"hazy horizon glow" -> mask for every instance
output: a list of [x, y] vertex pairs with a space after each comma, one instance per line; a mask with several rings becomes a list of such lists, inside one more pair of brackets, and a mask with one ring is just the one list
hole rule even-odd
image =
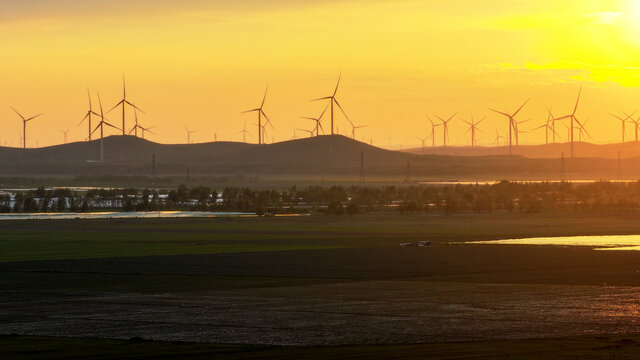
[[[86, 86], [91, 89], [95, 107], [99, 91], [106, 109], [112, 107], [122, 96], [121, 74], [127, 74], [127, 98], [147, 112], [139, 117], [145, 126], [156, 126], [150, 140], [173, 143], [186, 142], [185, 126], [197, 132], [191, 136], [197, 142], [217, 140], [242, 141], [241, 131], [246, 120], [252, 143], [256, 141], [255, 116], [241, 112], [258, 106], [267, 83], [270, 87], [265, 109], [276, 129], [268, 134], [267, 141], [291, 139], [295, 128], [312, 129], [312, 123], [298, 116], [318, 116], [325, 103], [312, 103], [309, 99], [330, 95], [341, 70], [344, 74], [338, 98], [355, 124], [369, 126], [358, 131], [358, 138], [382, 146], [402, 144], [417, 146], [416, 137], [429, 134], [425, 113], [447, 116], [458, 113], [449, 130], [451, 145], [469, 145], [470, 137], [461, 119], [488, 117], [480, 126], [479, 145], [492, 144], [496, 129], [505, 136], [507, 125], [501, 117], [488, 111], [489, 107], [511, 112], [528, 98], [532, 99], [518, 119], [534, 119], [525, 125], [526, 130], [542, 125], [547, 116], [545, 106], [550, 105], [558, 117], [571, 111], [580, 86], [584, 87], [578, 118], [588, 121], [588, 129], [597, 144], [620, 140], [620, 122], [607, 114], [635, 111], [640, 90], [640, 1], [624, 0], [597, 1], [489, 0], [313, 1], [275, 0], [271, 1], [137, 0], [122, 1], [32, 0], [17, 2], [0, 0], [0, 45], [5, 49], [0, 64], [0, 144], [17, 146], [22, 124], [9, 105], [26, 115], [45, 114], [27, 125], [28, 147], [62, 143], [62, 131], [70, 127], [69, 141], [84, 140], [87, 126], [76, 127], [87, 111]], [[544, 143], [544, 130], [522, 134], [522, 143]], [[107, 115], [116, 126], [122, 124], [119, 110]], [[336, 117], [340, 133], [351, 129], [342, 117]], [[634, 140], [633, 125], [627, 125], [627, 140]], [[559, 124], [560, 139], [566, 139], [567, 130]], [[128, 113], [128, 127], [132, 126], [133, 113]], [[437, 145], [442, 143], [442, 134], [437, 133]]]

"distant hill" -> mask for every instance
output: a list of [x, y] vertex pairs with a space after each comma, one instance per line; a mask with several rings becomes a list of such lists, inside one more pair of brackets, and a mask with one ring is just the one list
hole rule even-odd
[[[640, 142], [631, 142], [607, 144], [594, 144], [583, 142], [574, 142], [574, 156], [584, 158], [602, 158], [617, 159], [619, 153], [622, 158], [627, 158], [640, 157]], [[431, 154], [457, 156], [476, 156], [509, 155], [509, 146], [490, 147], [480, 146], [448, 146], [446, 147], [436, 147], [414, 148], [403, 150], [405, 152], [415, 154]], [[524, 145], [513, 146], [512, 151], [513, 155], [518, 155], [530, 158], [560, 158], [564, 152], [565, 157], [569, 157], [571, 152], [570, 143], [554, 143], [556, 144]]]
[[[152, 155], [156, 160], [156, 174], [160, 176], [184, 174], [188, 169], [191, 174], [260, 176], [261, 175], [357, 178], [360, 171], [360, 157], [363, 153], [366, 177], [391, 177], [401, 180], [408, 176], [412, 180], [444, 180], [557, 179], [560, 175], [561, 162], [557, 158], [563, 149], [567, 158], [565, 164], [566, 173], [568, 178], [616, 178], [619, 161], [598, 156], [568, 159], [568, 151], [562, 147], [567, 144], [550, 145], [535, 151], [549, 155], [537, 159], [486, 153], [493, 151], [485, 148], [452, 148], [442, 149], [449, 154], [430, 154], [428, 148], [423, 156], [420, 149], [411, 153], [382, 149], [338, 135], [329, 135], [263, 145], [229, 142], [218, 142], [195, 144], [159, 144], [131, 136], [111, 136], [104, 139], [105, 163], [96, 162], [100, 155], [100, 141], [80, 142], [35, 149], [25, 149], [0, 147], [0, 176], [39, 175], [151, 175]], [[628, 158], [621, 163], [623, 177], [640, 176], [640, 158]], [[592, 149], [609, 149], [602, 154], [617, 154], [616, 147], [580, 143], [576, 148], [576, 154], [601, 154]], [[620, 144], [630, 149], [640, 144], [636, 143]], [[519, 151], [530, 148], [519, 146]]]

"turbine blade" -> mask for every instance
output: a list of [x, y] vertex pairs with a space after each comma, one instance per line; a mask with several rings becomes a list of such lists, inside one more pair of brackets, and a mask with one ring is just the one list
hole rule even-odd
[[131, 103], [128, 101], [124, 100], [126, 104], [130, 105], [131, 106], [137, 110], [138, 111], [139, 111], [144, 114], [145, 112], [135, 105]]
[[507, 117], [511, 117], [510, 115], [500, 111], [489, 108], [491, 109], [488, 110], [498, 113]]
[[25, 120], [25, 121], [29, 121], [34, 119], [44, 114], [42, 113], [39, 114], [34, 116], [33, 116]]
[[79, 126], [90, 116], [90, 112], [89, 111], [78, 124], [77, 126]]
[[122, 100], [119, 102], [110, 109], [107, 111], [107, 115], [109, 113], [116, 108], [122, 104], [124, 104], [125, 100]]
[[580, 88], [577, 100], [572, 114], [573, 114], [574, 116], [577, 111], [578, 105], [580, 100], [582, 88], [581, 86]]
[[333, 94], [333, 96], [334, 98], [337, 93], [338, 89], [341, 79], [342, 72], [340, 72], [336, 87]]
[[91, 133], [92, 134], [96, 132], [101, 125], [102, 124], [102, 120], [94, 129]]
[[108, 126], [118, 130], [118, 131], [122, 131], [123, 130], [107, 122], [104, 122], [104, 124]]
[[20, 116], [23, 121], [26, 119], [16, 110], [16, 109], [11, 106], [10, 107], [14, 112]]
[[510, 116], [515, 117], [528, 102], [531, 99], [527, 99], [516, 111], [513, 115]]
[[264, 95], [260, 108], [261, 109], [262, 109], [265, 103], [268, 89], [268, 85], [267, 85]]
[[343, 109], [337, 100], [334, 98], [335, 103], [336, 103], [343, 114], [348, 121], [351, 122], [351, 121], [344, 110]]

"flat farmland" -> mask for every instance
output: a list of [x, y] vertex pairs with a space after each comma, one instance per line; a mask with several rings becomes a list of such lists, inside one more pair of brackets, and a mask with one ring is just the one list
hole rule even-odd
[[[453, 242], [535, 236], [639, 234], [639, 218], [614, 214], [559, 216], [555, 214], [499, 214], [450, 216], [384, 214], [337, 218], [324, 216], [212, 219], [139, 219], [0, 221], [0, 335], [20, 334], [0, 339], [8, 348], [15, 345], [12, 357], [20, 357], [20, 345], [41, 339], [53, 347], [80, 337], [90, 346], [142, 337], [144, 348], [162, 347], [163, 342], [199, 343], [214, 353], [225, 343], [232, 358], [255, 346], [276, 357], [315, 350], [319, 353], [340, 347], [357, 348], [366, 353], [367, 346], [403, 347], [416, 357], [452, 343], [464, 342], [467, 349], [503, 341], [525, 346], [535, 339], [557, 339], [567, 337], [584, 344], [594, 341], [619, 346], [616, 342], [639, 331], [640, 253], [629, 251], [597, 251], [581, 247], [460, 245]], [[399, 247], [399, 243], [433, 240], [433, 248]]]

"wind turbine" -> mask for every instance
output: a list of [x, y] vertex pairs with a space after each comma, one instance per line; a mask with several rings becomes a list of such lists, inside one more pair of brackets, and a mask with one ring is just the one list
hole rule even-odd
[[90, 141], [92, 140], [91, 135], [92, 137], [92, 115], [99, 116], [101, 116], [100, 115], [93, 111], [92, 108], [91, 96], [90, 95], [89, 88], [87, 87], [88, 100], [89, 104], [89, 109], [86, 114], [85, 116], [78, 125], [79, 126], [86, 120], [88, 120], [88, 140]]
[[351, 121], [350, 120], [336, 98], [336, 96], [339, 86], [341, 79], [341, 72], [340, 74], [335, 89], [332, 95], [330, 96], [314, 99], [310, 101], [330, 100], [328, 105], [330, 105], [331, 123], [331, 135], [334, 135], [334, 105], [337, 105], [347, 120]]
[[[636, 113], [634, 112], [629, 115], [625, 113], [623, 114], [626, 115], [626, 118], [623, 118], [611, 113], [610, 115], [620, 120], [621, 121], [622, 133], [622, 143], [625, 143], [626, 123], [628, 121], [633, 121], [632, 116]], [[636, 129], [636, 142], [637, 140], [637, 127]]]
[[122, 135], [125, 135], [125, 109], [126, 105], [128, 105], [141, 112], [144, 113], [141, 109], [137, 107], [126, 99], [126, 90], [125, 77], [123, 73], [123, 99], [121, 100], [108, 111], [107, 113], [111, 112], [114, 109], [119, 106], [122, 106]]
[[299, 118], [315, 121], [316, 125], [314, 129], [316, 136], [319, 136], [319, 130], [322, 130], [324, 135], [324, 130], [322, 126], [321, 121], [329, 105], [330, 104], [327, 104], [320, 115], [316, 118], [312, 117], [301, 117]]
[[264, 134], [267, 131], [263, 128], [262, 121], [262, 115], [266, 120], [265, 127], [268, 123], [273, 129], [273, 126], [270, 121], [263, 109], [266, 99], [268, 89], [267, 85], [260, 107], [242, 112], [242, 113], [257, 112], [258, 116], [258, 144], [263, 144], [264, 140]]
[[526, 119], [528, 120], [518, 121], [514, 121], [514, 125], [515, 127], [514, 132], [516, 140], [516, 145], [519, 145], [519, 135], [522, 133], [527, 133], [527, 131], [519, 130], [518, 126], [521, 124], [522, 124], [531, 120], [532, 119]]
[[[544, 128], [545, 130], [545, 144], [549, 144], [549, 134], [550, 132], [553, 136], [553, 141], [555, 144], [555, 137], [556, 133], [552, 124], [552, 120], [548, 118], [546, 122], [542, 125], [531, 130], [533, 130], [533, 131]], [[551, 113], [549, 112], [549, 113], [551, 117]]]
[[67, 142], [67, 137], [68, 133], [70, 130], [70, 128], [69, 128], [65, 130], [58, 130], [64, 134], [64, 144], [68, 143]]
[[128, 134], [130, 135], [133, 131], [135, 137], [137, 137], [137, 130], [142, 128], [139, 124], [137, 114], [137, 110], [138, 109], [134, 108], [135, 122], [135, 124], [129, 132]]
[[441, 120], [443, 128], [443, 145], [444, 147], [448, 146], [446, 144], [448, 136], [448, 123], [454, 118], [457, 113], [454, 113], [453, 115], [446, 120], [445, 120], [437, 115], [435, 115], [437, 118]]
[[464, 122], [470, 126], [466, 133], [471, 132], [471, 147], [476, 146], [476, 131], [480, 131], [479, 130], [477, 126], [478, 125], [486, 118], [486, 116], [479, 121], [477, 122], [474, 121], [473, 114], [471, 114], [472, 119], [471, 122], [464, 120], [462, 121]]
[[351, 126], [352, 126], [352, 130], [351, 135], [352, 139], [356, 140], [355, 139], [355, 136], [356, 130], [362, 128], [367, 127], [367, 125], [365, 125], [356, 126], [350, 121], [349, 121]]
[[436, 127], [440, 126], [443, 124], [438, 124], [433, 121], [427, 113], [426, 116], [431, 124], [431, 132], [430, 136], [432, 139], [432, 146], [435, 150], [435, 131]]
[[488, 109], [494, 112], [505, 116], [509, 119], [509, 123], [508, 127], [509, 131], [509, 155], [510, 157], [513, 153], [513, 130], [515, 130], [517, 125], [516, 124], [516, 120], [515, 118], [522, 109], [529, 102], [529, 98], [512, 114], [508, 114], [504, 112], [492, 109]]
[[22, 137], [23, 143], [23, 149], [26, 149], [26, 124], [37, 117], [42, 115], [42, 113], [39, 114], [28, 118], [26, 118], [18, 112], [15, 108], [11, 107], [11, 109], [19, 115], [23, 122], [23, 133]]
[[192, 131], [188, 128], [185, 126], [183, 126], [187, 134], [187, 144], [191, 144], [191, 140], [190, 135], [198, 131]]
[[508, 134], [509, 146], [509, 155], [512, 156], [512, 136], [513, 130], [516, 130], [517, 125], [515, 119], [515, 117], [528, 102], [530, 100], [528, 99], [512, 114], [510, 114], [493, 109], [488, 109], [499, 114], [503, 115], [507, 117], [509, 121], [508, 128], [509, 136]]
[[99, 93], [98, 94], [99, 103], [100, 109], [100, 119], [101, 119], [99, 123], [91, 133], [91, 134], [95, 132], [99, 127], [100, 129], [100, 145], [101, 149], [100, 158], [100, 162], [104, 162], [104, 125], [106, 125], [113, 128], [117, 130], [121, 130], [120, 129], [113, 125], [105, 121], [105, 119], [102, 105], [101, 100]]
[[578, 96], [573, 112], [571, 114], [560, 117], [555, 119], [556, 120], [569, 119], [571, 120], [570, 125], [570, 132], [569, 136], [571, 145], [571, 156], [573, 159], [574, 155], [574, 122], [578, 124], [581, 128], [584, 128], [582, 124], [580, 122], [575, 115], [577, 111], [579, 102], [581, 95], [582, 88], [581, 86]]
[[145, 132], [148, 132], [155, 135], [155, 133], [150, 130], [154, 128], [157, 126], [148, 127], [150, 128], [145, 128], [141, 126], [138, 127], [141, 129], [142, 135], [141, 133], [142, 139], [145, 139]]
[[[555, 129], [555, 121], [556, 119], [554, 117], [550, 106], [546, 108], [548, 112], [547, 125], [550, 123], [551, 123], [551, 127], [550, 128], [552, 135], [552, 143], [556, 144], [556, 135], [558, 135]], [[548, 139], [547, 142], [548, 144]]]
[[587, 135], [590, 139], [591, 137], [591, 136], [586, 129], [586, 124], [588, 123], [589, 119], [587, 119], [578, 130], [579, 140], [581, 143], [583, 140], [583, 133]]
[[495, 130], [496, 136], [495, 141], [496, 147], [500, 145], [500, 139], [506, 139], [506, 137], [500, 135], [498, 130], [496, 127]]
[[631, 118], [630, 121], [634, 123], [635, 135], [635, 141], [638, 142], [638, 129], [640, 125], [640, 116], [639, 118], [634, 120], [635, 119]]
[[239, 133], [243, 134], [243, 142], [246, 143], [246, 135], [249, 134], [250, 134], [246, 127], [247, 123], [246, 124], [246, 119], [244, 125], [243, 131], [242, 129]]
[[295, 130], [305, 132], [309, 134], [309, 137], [313, 137], [314, 130], [309, 130], [296, 128]]
[[424, 138], [416, 137], [417, 139], [421, 141], [422, 147], [422, 152], [424, 155], [425, 149], [425, 144], [428, 139], [428, 137]]

